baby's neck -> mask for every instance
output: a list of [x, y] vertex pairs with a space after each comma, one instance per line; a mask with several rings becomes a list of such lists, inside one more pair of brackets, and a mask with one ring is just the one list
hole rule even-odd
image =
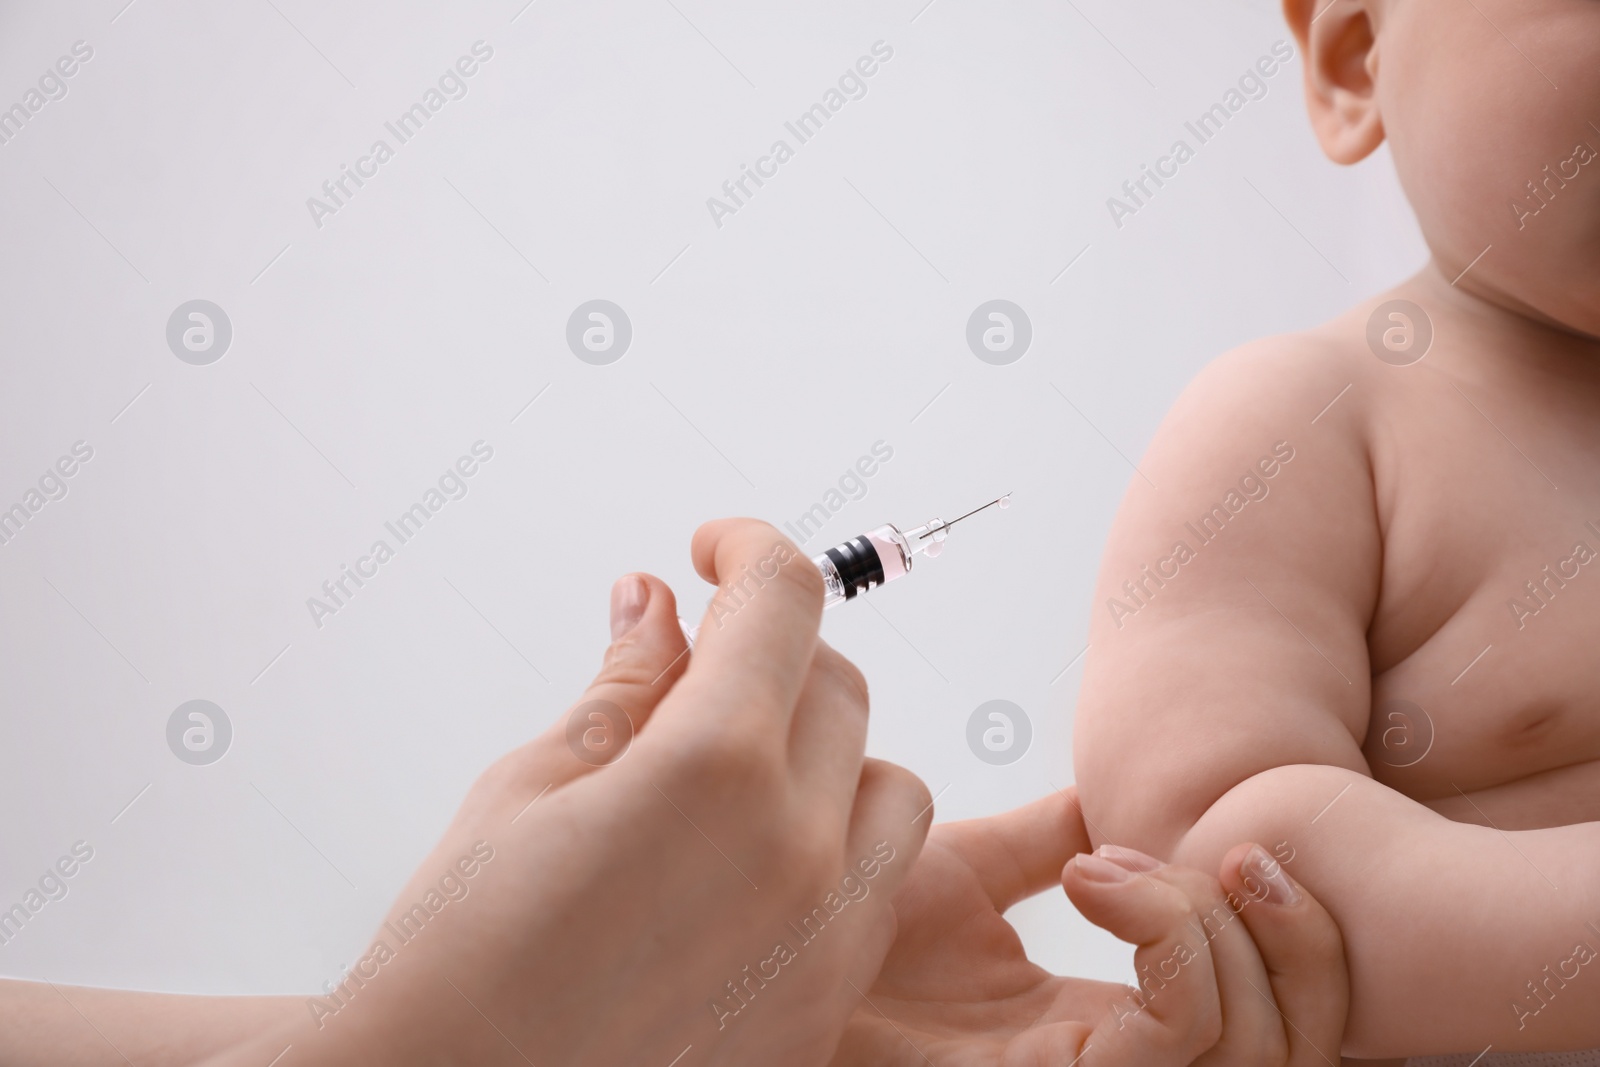
[[1469, 275], [1453, 280], [1444, 276], [1436, 261], [1432, 260], [1400, 288], [1432, 315], [1444, 320], [1449, 332], [1469, 338], [1470, 349], [1485, 356], [1522, 362], [1549, 372], [1570, 375], [1590, 381], [1600, 381], [1600, 338], [1579, 333], [1496, 291], [1474, 285]]

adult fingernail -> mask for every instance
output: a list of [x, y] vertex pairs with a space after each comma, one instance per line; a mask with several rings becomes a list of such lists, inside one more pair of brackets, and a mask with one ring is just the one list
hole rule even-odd
[[1156, 870], [1166, 865], [1162, 861], [1136, 850], [1108, 843], [1102, 845], [1095, 851], [1094, 855], [1124, 868], [1132, 872], [1147, 872]]
[[1284, 871], [1280, 862], [1268, 854], [1260, 845], [1255, 845], [1249, 851], [1240, 866], [1240, 874], [1249, 897], [1257, 902], [1284, 905], [1298, 904], [1302, 895], [1298, 886]]
[[1112, 884], [1123, 882], [1134, 876], [1132, 870], [1092, 854], [1082, 854], [1075, 856], [1073, 862], [1078, 873], [1086, 880], [1099, 883]]
[[649, 586], [639, 575], [626, 575], [617, 581], [613, 587], [610, 600], [610, 620], [611, 640], [616, 641], [628, 633], [639, 621], [645, 612], [649, 598]]

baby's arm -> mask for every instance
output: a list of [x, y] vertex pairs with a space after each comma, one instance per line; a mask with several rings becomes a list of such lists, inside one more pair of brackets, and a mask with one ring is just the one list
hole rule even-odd
[[[1509, 833], [1455, 822], [1372, 780], [1362, 754], [1371, 696], [1367, 633], [1383, 578], [1379, 515], [1392, 530], [1436, 485], [1384, 483], [1394, 497], [1378, 497], [1371, 471], [1386, 462], [1387, 428], [1367, 425], [1363, 397], [1384, 386], [1368, 369], [1323, 350], [1318, 341], [1275, 339], [1233, 353], [1203, 373], [1170, 413], [1135, 478], [1110, 538], [1098, 589], [1075, 745], [1077, 778], [1092, 835], [1205, 869], [1215, 868], [1226, 849], [1246, 839], [1279, 846], [1291, 873], [1322, 901], [1343, 928], [1352, 981], [1348, 1054], [1376, 1057], [1426, 1052], [1600, 1047], [1600, 850], [1600, 823]], [[1424, 638], [1443, 618], [1418, 613], [1402, 623]]]

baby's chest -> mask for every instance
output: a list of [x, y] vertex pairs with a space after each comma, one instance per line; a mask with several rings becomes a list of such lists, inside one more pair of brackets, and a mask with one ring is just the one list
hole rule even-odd
[[1385, 394], [1370, 456], [1381, 538], [1380, 583], [1367, 633], [1372, 672], [1372, 704], [1364, 750], [1375, 777], [1420, 800], [1541, 822], [1570, 813], [1600, 820], [1600, 386], [1513, 370], [1517, 363], [1495, 361], [1457, 379], [1447, 367], [1414, 380], [1414, 389]]
[[[1600, 819], [1600, 499], [1573, 507], [1570, 500], [1509, 514], [1475, 506], [1437, 517], [1431, 539], [1438, 553], [1412, 576], [1390, 574], [1391, 584], [1408, 587], [1411, 602], [1387, 605], [1393, 616], [1412, 628], [1414, 648], [1387, 665], [1375, 649], [1372, 712], [1364, 750], [1376, 778], [1442, 810], [1461, 811], [1474, 821], [1511, 821], [1522, 825]], [[1381, 618], [1371, 633], [1384, 633]]]

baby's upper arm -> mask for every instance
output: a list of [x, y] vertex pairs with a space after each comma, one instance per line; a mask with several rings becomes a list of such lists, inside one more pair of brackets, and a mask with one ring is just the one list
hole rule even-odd
[[1365, 636], [1381, 578], [1381, 548], [1364, 428], [1362, 365], [1316, 339], [1297, 337], [1264, 340], [1224, 356], [1199, 376], [1169, 413], [1136, 474], [1112, 530], [1100, 573], [1074, 745], [1077, 779], [1094, 833], [1164, 855], [1218, 798], [1252, 775], [1285, 764], [1327, 764], [1367, 773], [1360, 749], [1369, 714], [1370, 676]]

